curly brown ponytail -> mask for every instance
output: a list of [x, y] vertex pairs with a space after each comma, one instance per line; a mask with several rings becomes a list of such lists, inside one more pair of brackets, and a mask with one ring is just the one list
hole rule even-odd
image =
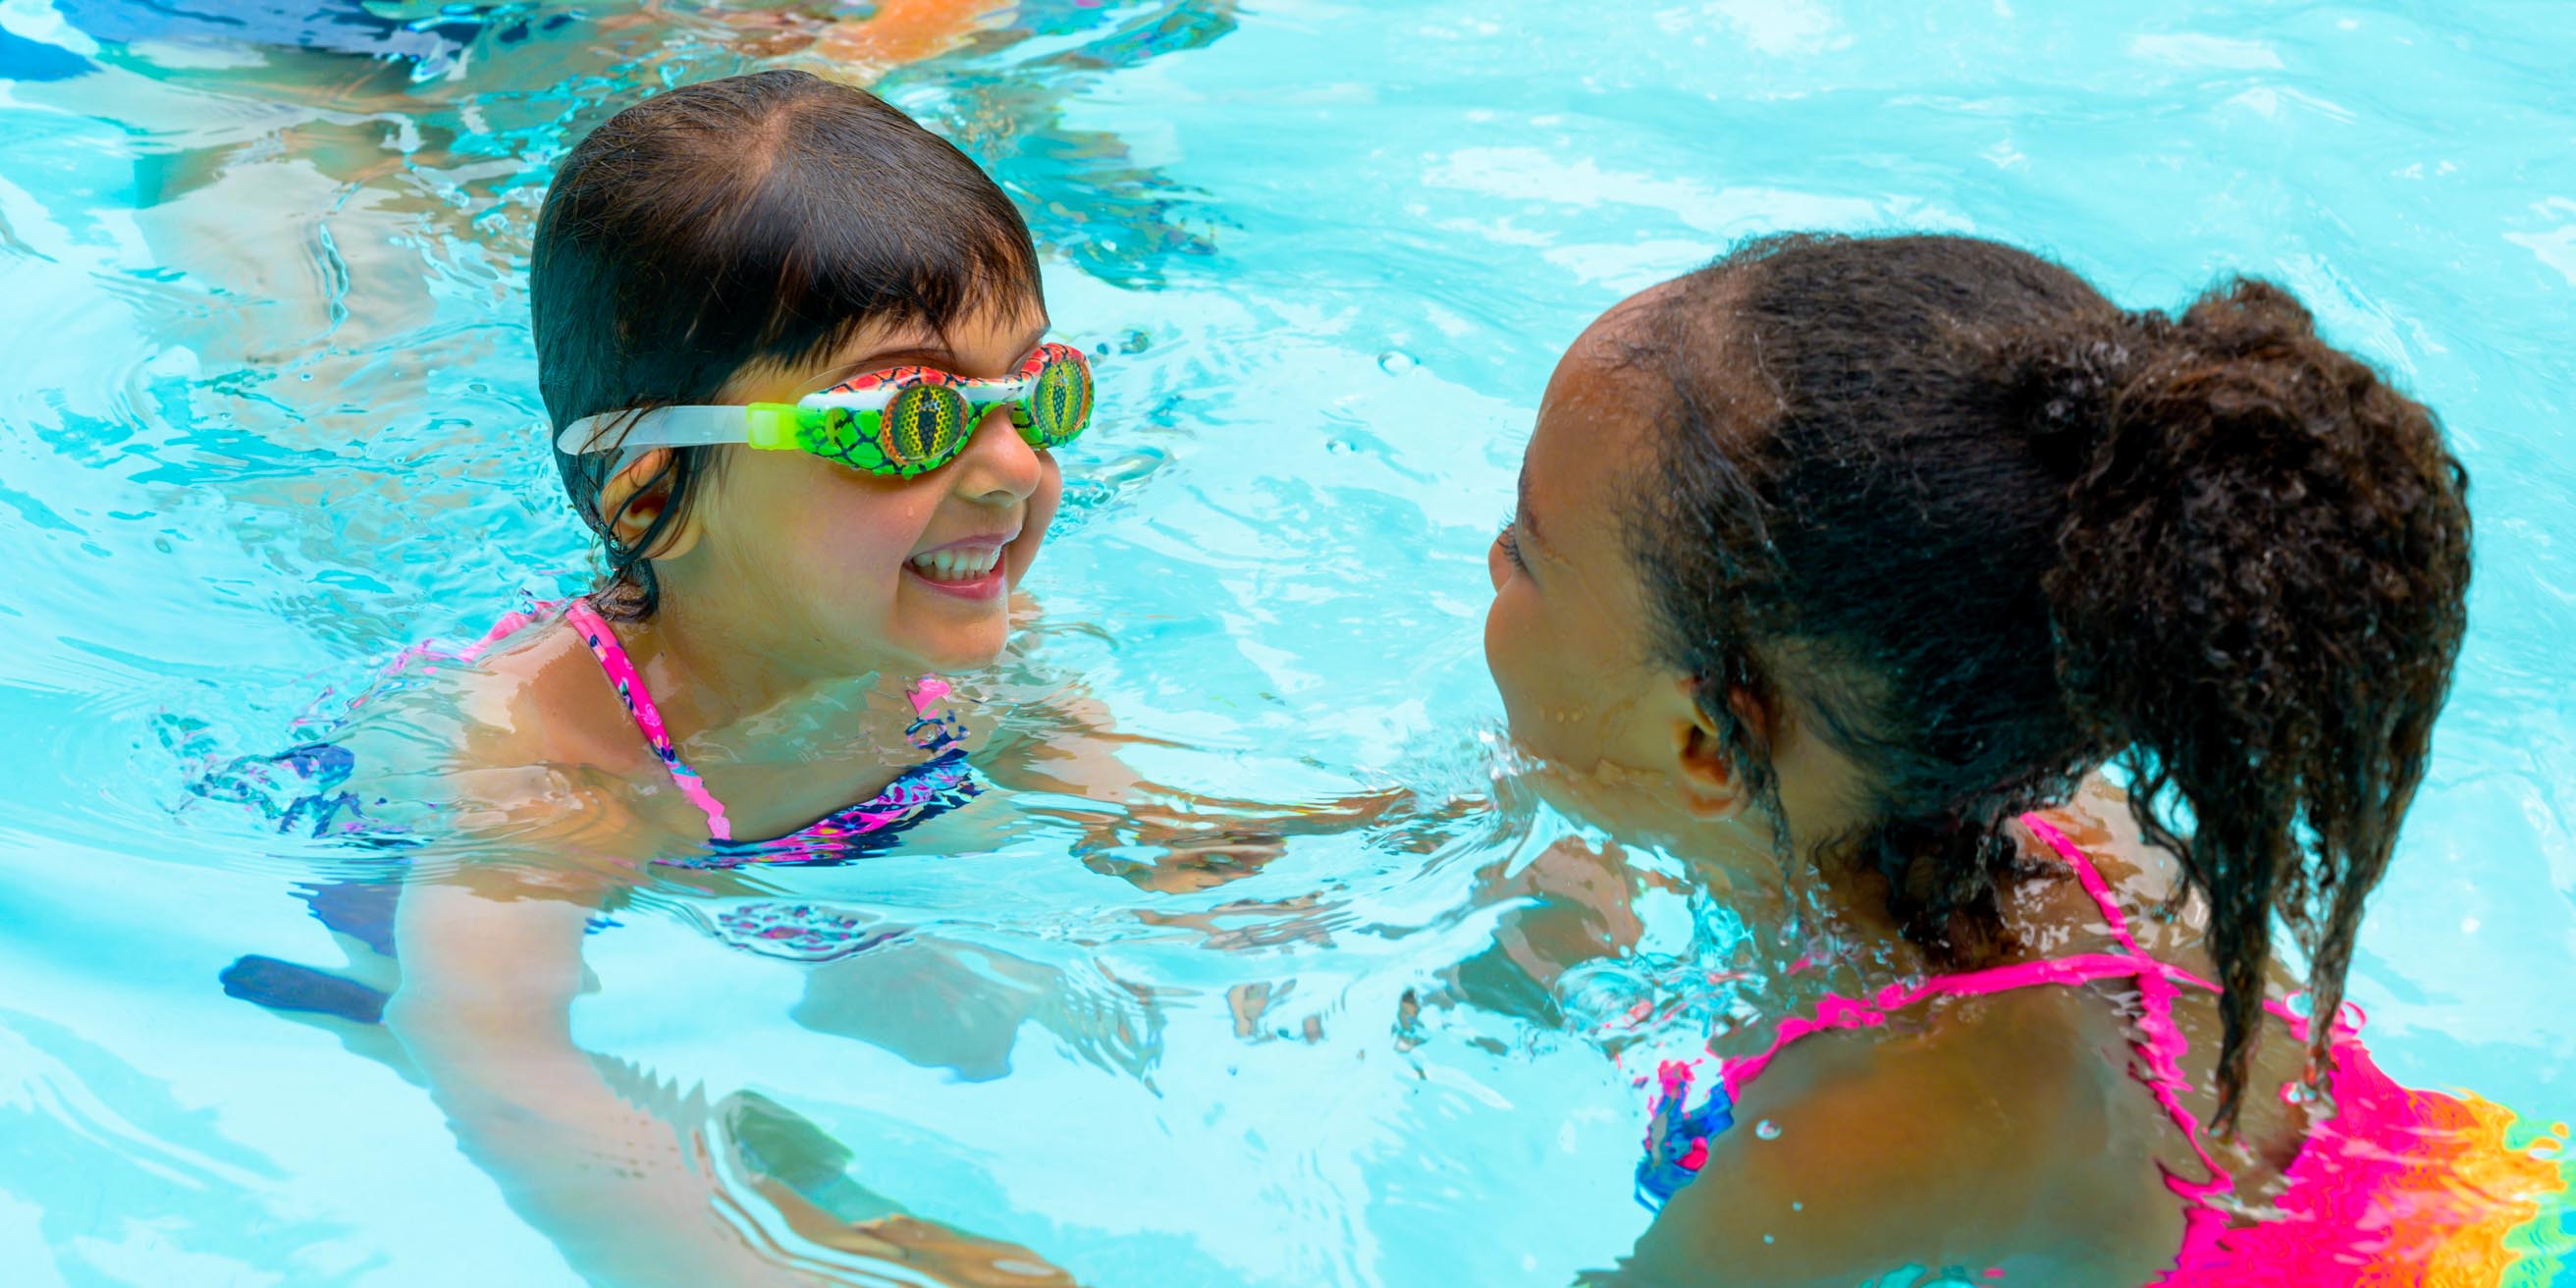
[[[2431, 413], [2316, 336], [2309, 313], [2279, 286], [2240, 279], [2203, 295], [2177, 322], [2149, 314], [2133, 322], [2139, 358], [2099, 407], [2100, 440], [2074, 483], [2059, 535], [2060, 562], [2044, 579], [2059, 637], [2059, 671], [2082, 723], [2105, 744], [2125, 745], [2135, 813], [2149, 834], [2173, 849], [2211, 905], [2210, 943], [2225, 989], [2221, 1119], [2232, 1118], [2243, 1087], [2276, 913], [2309, 956], [2315, 1015], [2335, 1014], [2365, 898], [2381, 877], [2424, 765], [2464, 628], [2470, 528], [2463, 470], [2446, 449]], [[2193, 822], [2187, 840], [2159, 824], [2181, 805]], [[2330, 1026], [2315, 1026], [2318, 1055]]]
[[2232, 1124], [2244, 1088], [2277, 914], [2308, 953], [2318, 1015], [2338, 1006], [2363, 898], [2380, 877], [2417, 782], [2459, 645], [2469, 564], [2465, 480], [2429, 412], [2314, 335], [2310, 316], [2280, 287], [2240, 280], [2208, 293], [2181, 317], [2122, 313], [2073, 273], [2018, 249], [1963, 237], [1791, 237], [1756, 241], [1667, 289], [1633, 358], [1670, 380], [1671, 413], [1629, 540], [1657, 608], [1665, 658], [1702, 679], [1706, 711], [1759, 792], [1771, 790], [1767, 755], [1736, 718], [1730, 694], [1769, 704], [1794, 693], [1822, 736], [1866, 769], [1877, 793], [1859, 834], [1797, 842], [1877, 869], [1904, 933], [1942, 962], [1968, 962], [2006, 950], [1999, 896], [2024, 870], [2006, 821], [2068, 797], [2084, 774], [2116, 758], [2133, 774], [2132, 805], [2149, 836], [2172, 848], [2212, 909], [2210, 944], [2224, 984], [2219, 1121]]

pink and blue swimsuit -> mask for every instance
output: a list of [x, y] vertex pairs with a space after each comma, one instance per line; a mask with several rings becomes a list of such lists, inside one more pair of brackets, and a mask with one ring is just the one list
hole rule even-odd
[[585, 602], [574, 600], [563, 609], [564, 620], [587, 644], [644, 738], [683, 795], [706, 815], [709, 838], [706, 853], [655, 860], [671, 866], [722, 868], [747, 864], [804, 864], [836, 862], [888, 848], [895, 836], [924, 820], [972, 800], [983, 788], [965, 756], [962, 729], [953, 713], [937, 705], [951, 693], [946, 681], [925, 675], [909, 693], [916, 717], [906, 731], [906, 739], [932, 757], [911, 767], [874, 797], [838, 810], [786, 836], [764, 841], [736, 839], [722, 804], [708, 791], [700, 775], [681, 759], [645, 683], [607, 622]]
[[[2335, 1017], [2330, 1053], [2333, 1114], [2314, 1123], [2289, 1169], [2272, 1217], [2248, 1225], [2225, 1210], [2236, 1182], [2212, 1155], [2200, 1122], [2184, 1107], [2186, 1036], [2173, 1017], [2174, 1003], [2187, 989], [2217, 995], [2218, 985], [2150, 956], [2137, 942], [2109, 886], [2073, 841], [2036, 814], [2020, 820], [2075, 871], [2121, 951], [2072, 955], [1891, 985], [1861, 1000], [1828, 996], [1808, 1015], [1780, 1021], [1766, 1050], [1721, 1061], [1706, 1099], [1689, 1106], [1694, 1062], [1665, 1061], [1659, 1070], [1645, 1157], [1635, 1173], [1638, 1199], [1656, 1209], [1698, 1174], [1714, 1137], [1733, 1127], [1732, 1105], [1784, 1048], [1816, 1032], [1880, 1026], [1895, 1013], [1935, 998], [1976, 996], [2027, 987], [2122, 981], [2137, 989], [2130, 1071], [2187, 1141], [2203, 1174], [2196, 1178], [2165, 1170], [2161, 1183], [2184, 1205], [2184, 1246], [2150, 1288], [2385, 1288], [2431, 1284], [2484, 1288], [2503, 1283], [2522, 1256], [2517, 1228], [2537, 1225], [2565, 1192], [2576, 1161], [2554, 1134], [2516, 1123], [2513, 1113], [2476, 1096], [2405, 1089], [2380, 1070], [2360, 1041], [2358, 1007]], [[2279, 1002], [2265, 1004], [2304, 1043], [2310, 1021]]]
[[[985, 785], [967, 759], [960, 722], [944, 703], [952, 691], [938, 676], [923, 677], [910, 691], [915, 715], [906, 739], [928, 755], [876, 794], [776, 839], [738, 839], [722, 805], [679, 755], [646, 685], [607, 622], [584, 601], [509, 613], [477, 643], [460, 651], [426, 644], [407, 650], [385, 671], [388, 680], [415, 666], [470, 661], [507, 637], [556, 615], [583, 639], [677, 789], [706, 815], [708, 836], [702, 848], [652, 860], [658, 865], [701, 869], [840, 863], [892, 849], [904, 831], [978, 797]], [[325, 740], [211, 769], [190, 785], [197, 795], [257, 806], [283, 831], [343, 838], [392, 852], [410, 850], [418, 839], [369, 817], [364, 802], [344, 787], [356, 767], [348, 750]], [[806, 962], [828, 961], [867, 950], [895, 932], [822, 904], [762, 902], [725, 905], [700, 921], [726, 943], [767, 956]], [[380, 1018], [385, 998], [378, 990], [302, 965], [254, 955], [237, 959], [221, 976], [226, 993], [276, 1009], [329, 1013], [369, 1024]], [[301, 886], [298, 892], [325, 926], [393, 956], [392, 920], [401, 879], [338, 881]]]

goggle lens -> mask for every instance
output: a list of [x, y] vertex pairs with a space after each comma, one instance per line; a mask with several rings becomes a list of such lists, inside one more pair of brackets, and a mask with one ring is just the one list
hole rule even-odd
[[925, 384], [905, 388], [880, 412], [866, 412], [837, 407], [800, 409], [798, 443], [807, 452], [866, 473], [911, 478], [940, 467], [959, 455], [971, 437], [975, 413], [958, 390], [945, 385]]
[[975, 418], [966, 400], [953, 386], [925, 384], [903, 389], [881, 415], [878, 440], [886, 456], [906, 478], [951, 461], [970, 440]]
[[1035, 356], [1038, 370], [1016, 418], [1033, 445], [1049, 449], [1073, 441], [1085, 428], [1092, 409], [1093, 387], [1091, 372], [1080, 351], [1061, 344], [1047, 344]]

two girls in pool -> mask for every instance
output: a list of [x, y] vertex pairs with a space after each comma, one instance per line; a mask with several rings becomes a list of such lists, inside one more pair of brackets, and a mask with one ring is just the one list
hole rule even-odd
[[[1663, 1211], [1611, 1282], [1847, 1284], [1910, 1266], [2019, 1283], [2343, 1283], [2381, 1260], [2475, 1268], [2516, 1210], [2458, 1207], [2423, 1161], [2481, 1168], [2505, 1206], [2557, 1183], [2546, 1166], [2502, 1150], [2479, 1103], [2399, 1092], [2372, 1068], [2345, 1021], [2308, 1027], [2272, 950], [2275, 916], [2300, 938], [2314, 1016], [2336, 1016], [2355, 928], [2419, 779], [2460, 640], [2469, 558], [2463, 476], [2427, 411], [2321, 340], [2285, 291], [2240, 281], [2172, 316], [2122, 313], [2071, 273], [2021, 251], [1965, 238], [1769, 239], [1615, 307], [1578, 340], [1551, 380], [1523, 470], [1517, 516], [1495, 545], [1488, 653], [1517, 738], [1570, 809], [1683, 856], [1751, 918], [1801, 925], [1808, 968], [1870, 989], [1779, 1021], [1767, 1050], [1665, 1070], [1637, 1185]], [[1090, 378], [1079, 353], [1048, 344], [1034, 249], [1003, 192], [961, 155], [861, 92], [778, 72], [674, 90], [616, 117], [570, 155], [546, 201], [531, 270], [542, 385], [570, 498], [608, 550], [603, 586], [500, 637], [448, 683], [463, 734], [425, 769], [478, 820], [551, 857], [414, 885], [402, 900], [403, 979], [385, 1015], [475, 1154], [522, 1178], [513, 1199], [548, 1230], [618, 1228], [575, 1259], [611, 1281], [747, 1282], [782, 1273], [709, 1209], [731, 1201], [662, 1145], [614, 1184], [562, 1162], [656, 1137], [568, 1038], [586, 908], [632, 879], [639, 855], [707, 865], [841, 857], [959, 810], [992, 780], [1113, 796], [1138, 790], [1092, 737], [991, 741], [934, 675], [993, 664], [1062, 485], [1053, 450], [1085, 430]], [[2127, 764], [2128, 803], [2097, 774]]]

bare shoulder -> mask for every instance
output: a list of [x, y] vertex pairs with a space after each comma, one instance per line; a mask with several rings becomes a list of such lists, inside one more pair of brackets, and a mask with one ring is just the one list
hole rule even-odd
[[[2087, 778], [2074, 798], [2039, 815], [2080, 850], [2110, 888], [2139, 944], [2155, 957], [2208, 978], [2216, 969], [2207, 952], [2208, 903], [2188, 882], [2180, 857], [2147, 837], [2136, 821], [2129, 794], [2097, 773]], [[2097, 920], [2089, 901], [2069, 892], [2066, 907], [2081, 907], [2083, 920]], [[2287, 984], [2287, 977], [2275, 970], [2277, 981]]]
[[446, 663], [402, 688], [370, 698], [334, 736], [351, 753], [352, 785], [378, 814], [401, 821], [416, 811], [439, 832], [482, 842], [574, 829], [583, 842], [614, 851], [651, 830], [636, 814], [623, 785], [659, 768], [581, 641], [568, 631], [530, 627], [471, 663]]
[[465, 750], [469, 763], [497, 766], [529, 764], [591, 765], [622, 773], [650, 759], [612, 685], [572, 630], [532, 630], [491, 652], [462, 674], [456, 701], [470, 735]]
[[590, 766], [613, 772], [630, 771], [647, 756], [614, 692], [585, 648], [570, 631], [530, 627], [470, 663], [441, 663], [421, 681], [368, 701], [342, 731], [369, 771], [475, 777], [540, 766]]
[[1909, 1266], [2001, 1267], [2016, 1282], [2140, 1282], [2179, 1247], [2182, 1219], [2158, 1185], [2153, 1155], [2160, 1125], [2140, 1112], [2153, 1106], [2126, 1078], [2126, 1036], [2112, 1008], [2074, 988], [2035, 988], [1943, 1003], [1883, 1027], [1818, 1033], [1785, 1048], [1733, 1108], [1737, 1126], [1716, 1139], [1700, 1175], [1676, 1195], [1621, 1269], [1602, 1281], [1627, 1284], [1847, 1284]]

